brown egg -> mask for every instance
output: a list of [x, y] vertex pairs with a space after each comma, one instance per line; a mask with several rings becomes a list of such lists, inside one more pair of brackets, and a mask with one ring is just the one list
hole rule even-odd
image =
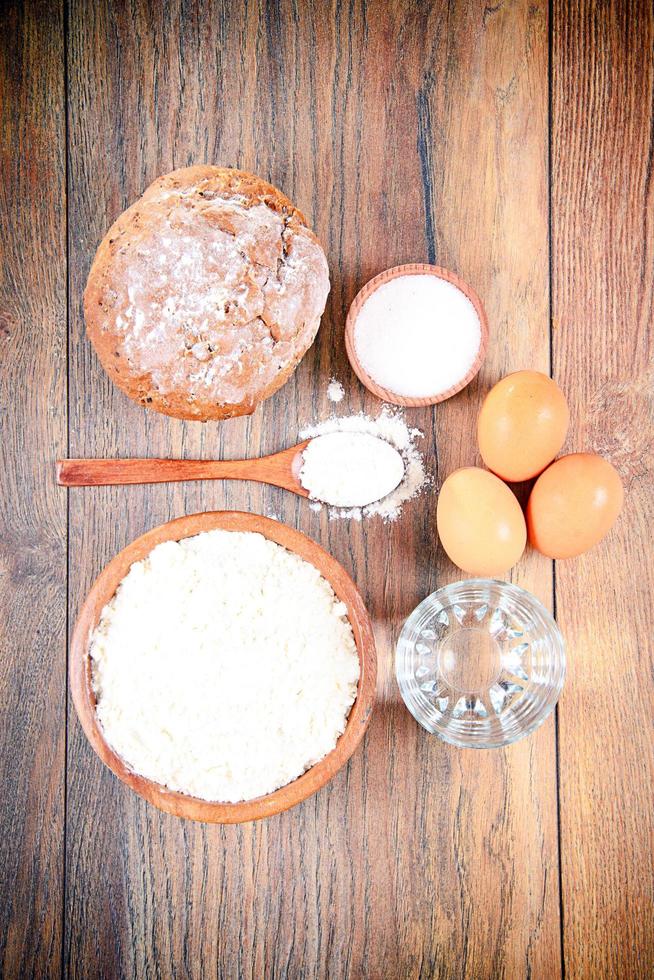
[[523, 553], [526, 541], [526, 528], [523, 513], [515, 496], [505, 484], [490, 472], [472, 467], [457, 470], [446, 479], [441, 489], [437, 506], [437, 526], [441, 543], [453, 563], [466, 572], [483, 577], [503, 574], [516, 563]]
[[532, 478], [538, 474], [553, 460], [565, 441], [569, 422], [569, 411], [565, 397], [556, 383], [546, 375], [536, 371], [524, 370], [509, 375], [497, 383], [488, 394], [482, 406], [478, 421], [478, 444], [484, 463], [502, 479], [516, 482]]
[[569, 558], [585, 552], [602, 539], [610, 529], [619, 515], [623, 502], [623, 487], [617, 471], [608, 461], [594, 454], [579, 453], [565, 456], [554, 462], [536, 481], [528, 501], [527, 520], [530, 542], [534, 548], [551, 558]]

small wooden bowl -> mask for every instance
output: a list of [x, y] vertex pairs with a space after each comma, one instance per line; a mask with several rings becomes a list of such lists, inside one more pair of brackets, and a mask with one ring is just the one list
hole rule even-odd
[[[362, 384], [376, 396], [386, 402], [405, 407], [415, 407], [433, 405], [448, 399], [466, 387], [479, 371], [487, 350], [489, 333], [487, 317], [477, 293], [454, 273], [443, 268], [427, 264], [413, 263], [387, 269], [370, 280], [357, 294], [350, 307], [347, 317], [345, 331], [345, 341], [348, 358], [353, 369]], [[429, 274], [450, 282], [461, 290], [474, 306], [480, 321], [481, 339], [478, 354], [469, 371], [456, 385], [435, 396], [412, 398], [401, 396], [377, 384], [363, 368], [356, 353], [354, 338], [355, 322], [363, 304], [377, 288], [394, 278], [401, 276]]]
[[[72, 697], [82, 727], [90, 743], [103, 762], [128, 786], [158, 808], [181, 817], [209, 823], [238, 823], [267, 817], [281, 812], [301, 802], [325, 785], [348, 760], [361, 740], [369, 721], [374, 703], [376, 678], [376, 652], [370, 619], [362, 599], [352, 580], [336, 560], [308, 537], [280, 522], [253, 514], [226, 511], [195, 514], [168, 522], [139, 537], [120, 552], [104, 569], [92, 587], [83, 605], [76, 623], [71, 642], [69, 674]], [[357, 696], [350, 712], [345, 730], [330, 753], [294, 781], [267, 795], [239, 803], [211, 802], [171, 790], [132, 771], [107, 743], [97, 718], [95, 697], [91, 683], [91, 665], [88, 651], [89, 639], [99, 620], [102, 611], [133, 563], [145, 558], [157, 544], [169, 540], [178, 540], [217, 528], [228, 530], [257, 532], [295, 553], [315, 566], [330, 583], [336, 594], [346, 605], [360, 660], [360, 675]]]

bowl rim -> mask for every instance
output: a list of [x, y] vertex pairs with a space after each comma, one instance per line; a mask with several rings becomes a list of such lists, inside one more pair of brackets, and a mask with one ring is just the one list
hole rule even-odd
[[[94, 751], [122, 782], [153, 805], [173, 815], [206, 823], [239, 823], [269, 817], [302, 802], [325, 785], [349, 759], [361, 740], [369, 723], [375, 699], [376, 679], [376, 650], [370, 617], [355, 583], [337, 560], [305, 534], [281, 522], [255, 514], [237, 511], [211, 511], [181, 517], [157, 526], [136, 538], [109, 561], [91, 587], [77, 617], [69, 648], [69, 680], [72, 698], [81, 725]], [[360, 675], [356, 698], [350, 710], [345, 730], [332, 751], [292, 782], [269, 794], [237, 803], [208, 801], [172, 790], [133, 771], [106, 741], [97, 717], [95, 696], [91, 684], [90, 637], [98, 622], [102, 611], [133, 563], [146, 557], [157, 544], [170, 540], [181, 540], [212, 529], [255, 532], [295, 553], [313, 565], [329, 582], [338, 598], [345, 604], [354, 635], [360, 663]]]
[[[361, 382], [372, 394], [386, 402], [403, 407], [420, 407], [434, 405], [446, 400], [463, 390], [478, 373], [486, 355], [489, 341], [489, 330], [486, 312], [476, 291], [455, 273], [443, 267], [425, 263], [409, 263], [384, 270], [367, 282], [356, 295], [347, 314], [345, 330], [345, 346], [350, 365]], [[417, 398], [412, 398], [399, 395], [380, 385], [365, 371], [357, 355], [354, 341], [355, 323], [361, 308], [365, 302], [378, 287], [395, 278], [408, 275], [426, 275], [433, 275], [454, 285], [464, 293], [474, 306], [479, 318], [481, 335], [478, 353], [469, 370], [459, 382], [437, 395]]]

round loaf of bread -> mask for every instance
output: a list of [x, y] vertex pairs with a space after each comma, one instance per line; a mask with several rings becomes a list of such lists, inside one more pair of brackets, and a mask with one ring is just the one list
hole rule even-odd
[[329, 290], [328, 268], [324, 252], [299, 210], [279, 190], [250, 173], [208, 166], [197, 166], [175, 171], [154, 181], [139, 200], [119, 217], [101, 243], [91, 269], [83, 300], [87, 332], [107, 373], [126, 394], [143, 405], [172, 416], [200, 420], [219, 419], [251, 413], [256, 405], [284, 384], [315, 337]]

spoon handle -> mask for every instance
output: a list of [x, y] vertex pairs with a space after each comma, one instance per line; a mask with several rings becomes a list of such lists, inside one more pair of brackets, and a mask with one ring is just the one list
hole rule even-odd
[[61, 460], [57, 462], [57, 480], [60, 485], [69, 486], [120, 485], [127, 484], [145, 484], [191, 480], [216, 479], [257, 479], [256, 475], [244, 468], [245, 464], [252, 461], [218, 461], [127, 458], [129, 459], [75, 459]]
[[283, 487], [303, 496], [307, 495], [297, 476], [297, 462], [299, 455], [306, 446], [306, 442], [271, 456], [246, 460], [190, 460], [129, 458], [125, 459], [70, 459], [58, 461], [56, 465], [57, 481], [62, 486], [87, 486], [118, 485], [225, 479], [257, 481]]

